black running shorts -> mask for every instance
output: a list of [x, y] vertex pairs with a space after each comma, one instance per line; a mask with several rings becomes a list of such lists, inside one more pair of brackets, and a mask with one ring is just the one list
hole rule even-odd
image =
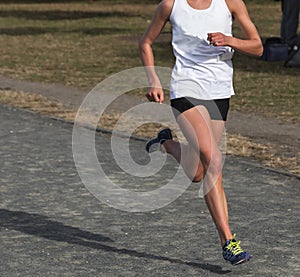
[[173, 109], [173, 112], [176, 118], [182, 113], [194, 107], [202, 105], [203, 106], [207, 109], [209, 113], [212, 120], [222, 120], [226, 122], [230, 104], [230, 98], [221, 99], [209, 100], [203, 100], [197, 99], [190, 97], [182, 97], [180, 98], [172, 99], [171, 101], [171, 105]]

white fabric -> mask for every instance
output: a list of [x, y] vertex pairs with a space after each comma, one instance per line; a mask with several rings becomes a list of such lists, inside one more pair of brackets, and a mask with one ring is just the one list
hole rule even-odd
[[173, 8], [170, 16], [170, 20], [172, 27], [172, 44], [176, 62], [172, 74], [170, 90], [170, 98], [173, 99], [181, 97], [192, 97], [205, 100], [214, 99], [222, 99], [231, 97], [234, 93], [232, 81], [233, 70], [231, 58], [234, 51], [229, 47], [222, 47], [212, 46], [207, 39], [207, 34], [214, 32], [221, 32], [226, 35], [232, 36], [232, 17], [225, 0], [212, 0], [209, 8], [202, 10], [198, 10], [191, 7], [186, 0], [175, 0]]

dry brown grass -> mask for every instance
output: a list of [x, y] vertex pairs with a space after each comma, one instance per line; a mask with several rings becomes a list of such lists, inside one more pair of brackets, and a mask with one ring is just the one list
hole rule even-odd
[[[257, 143], [245, 137], [227, 134], [227, 154], [254, 158], [264, 165], [272, 168], [283, 169], [295, 174], [300, 174], [300, 155], [293, 157], [278, 156], [274, 148], [271, 144], [266, 145]], [[27, 109], [46, 115], [62, 119], [67, 121], [74, 122], [77, 111], [67, 108], [63, 105], [60, 102], [48, 99], [40, 95], [4, 90], [0, 91], [0, 103], [20, 108]], [[97, 126], [111, 131], [122, 114], [112, 113], [110, 114], [104, 114], [101, 118]], [[135, 130], [134, 135], [140, 137], [148, 138], [153, 136], [159, 127], [159, 124], [152, 124], [143, 125]], [[126, 123], [120, 131], [126, 132], [126, 130], [130, 129], [130, 125], [133, 124], [133, 119], [128, 118]]]

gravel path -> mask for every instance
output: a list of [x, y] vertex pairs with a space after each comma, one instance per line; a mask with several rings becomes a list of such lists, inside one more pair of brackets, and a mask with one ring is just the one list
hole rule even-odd
[[[225, 159], [224, 184], [228, 196], [231, 224], [242, 244], [254, 257], [250, 262], [234, 268], [223, 261], [215, 228], [211, 220], [203, 199], [198, 199], [198, 185], [190, 186], [184, 194], [168, 206], [151, 212], [133, 213], [117, 210], [101, 202], [90, 193], [81, 181], [75, 168], [72, 151], [72, 125], [33, 113], [0, 106], [1, 125], [0, 132], [1, 147], [0, 220], [1, 247], [0, 252], [0, 273], [1, 277], [28, 276], [144, 276], [285, 276], [300, 276], [299, 258], [300, 254], [300, 179], [294, 176], [288, 176], [251, 163], [247, 159], [230, 156]], [[162, 184], [172, 175], [175, 165], [173, 159], [168, 159], [164, 170], [151, 177], [141, 178], [120, 174], [120, 170], [113, 160], [109, 145], [111, 136], [99, 133], [96, 137], [96, 148], [100, 162], [107, 174], [117, 183], [130, 185], [131, 189], [139, 190]], [[143, 152], [144, 143], [140, 141], [133, 141], [132, 154], [143, 162], [147, 161], [147, 155]]]

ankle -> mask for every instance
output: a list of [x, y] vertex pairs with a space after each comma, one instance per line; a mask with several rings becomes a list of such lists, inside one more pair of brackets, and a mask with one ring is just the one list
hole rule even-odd
[[222, 248], [227, 242], [227, 241], [231, 240], [233, 238], [233, 234], [229, 231], [225, 233], [223, 232], [221, 232], [219, 231], [220, 240]]
[[167, 140], [166, 140], [161, 143], [160, 144], [160, 148], [163, 153], [169, 153], [171, 152], [171, 148], [172, 146], [173, 140], [169, 139]]

